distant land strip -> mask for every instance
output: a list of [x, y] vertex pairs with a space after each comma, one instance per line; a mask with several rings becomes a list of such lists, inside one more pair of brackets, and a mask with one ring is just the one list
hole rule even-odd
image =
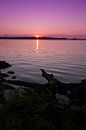
[[25, 36], [21, 37], [22, 36], [15, 36], [17, 37], [13, 36], [11, 37], [9, 36], [0, 36], [0, 39], [13, 39], [13, 40], [17, 39], [24, 40], [22, 39], [26, 40], [33, 39], [38, 40], [36, 39], [41, 40], [86, 40], [86, 38], [68, 38], [64, 37], [60, 38], [52, 37], [29, 37]]

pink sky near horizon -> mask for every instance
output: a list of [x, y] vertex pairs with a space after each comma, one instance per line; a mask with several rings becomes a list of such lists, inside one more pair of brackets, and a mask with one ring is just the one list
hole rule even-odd
[[24, 35], [28, 36], [30, 35], [34, 36], [34, 35], [38, 34], [41, 36], [53, 36], [60, 37], [58, 36], [64, 37], [62, 36], [73, 37], [81, 37], [86, 38], [86, 0], [0, 0], [0, 35]]

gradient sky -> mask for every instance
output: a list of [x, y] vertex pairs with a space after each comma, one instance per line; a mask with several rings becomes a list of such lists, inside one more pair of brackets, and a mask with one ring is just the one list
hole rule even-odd
[[56, 37], [63, 36], [69, 36], [86, 37], [86, 0], [0, 0], [0, 35], [34, 35], [38, 34], [41, 36], [58, 36]]

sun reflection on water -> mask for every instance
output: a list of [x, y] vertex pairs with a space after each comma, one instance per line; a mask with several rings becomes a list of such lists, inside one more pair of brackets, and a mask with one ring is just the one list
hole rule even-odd
[[36, 51], [38, 54], [39, 46], [39, 40], [36, 40]]

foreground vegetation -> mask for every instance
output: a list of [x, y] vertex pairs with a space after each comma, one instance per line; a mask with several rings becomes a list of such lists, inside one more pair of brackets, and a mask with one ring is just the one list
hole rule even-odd
[[[55, 80], [49, 80], [48, 84], [42, 85], [37, 84], [25, 83], [22, 81], [8, 81], [1, 76], [2, 77], [0, 81], [0, 130], [25, 130], [23, 129], [30, 130], [86, 130], [86, 84], [86, 80], [83, 80], [83, 83], [79, 84], [71, 84], [69, 90], [67, 84], [61, 84], [59, 81], [58, 83], [58, 87], [55, 88], [55, 84], [53, 83], [57, 83], [57, 80], [53, 79]], [[10, 97], [8, 98], [6, 98], [5, 94], [5, 90], [11, 90]], [[59, 95], [57, 95], [59, 93], [62, 95], [66, 95], [67, 98], [68, 96], [68, 100], [64, 100], [65, 96], [63, 99], [58, 97], [60, 96]], [[12, 86], [12, 84], [22, 85], [23, 83], [23, 87], [20, 87], [17, 89]], [[46, 78], [48, 79], [50, 76], [52, 79], [53, 75], [47, 75], [47, 73], [44, 73]], [[81, 87], [82, 85], [82, 89]], [[71, 88], [72, 86], [72, 90]], [[75, 90], [74, 88], [75, 86]]]

